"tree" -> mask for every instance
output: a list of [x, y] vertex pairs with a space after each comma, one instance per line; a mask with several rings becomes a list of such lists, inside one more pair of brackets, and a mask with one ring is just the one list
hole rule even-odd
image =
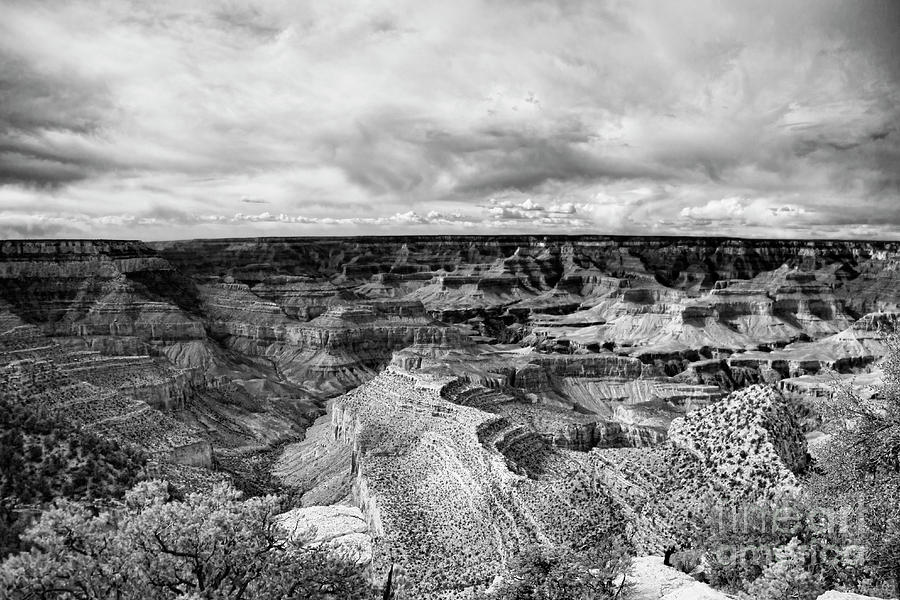
[[857, 589], [868, 576], [862, 557], [862, 547], [856, 545], [848, 529], [846, 511], [824, 510], [818, 501], [808, 493], [790, 493], [778, 498], [727, 508], [702, 504], [696, 513], [698, 525], [691, 543], [691, 556], [700, 555], [705, 579], [715, 587], [750, 597], [774, 600], [782, 598], [813, 599], [828, 589]]
[[0, 394], [0, 559], [11, 553], [22, 549], [20, 534], [27, 523], [30, 510], [59, 497], [74, 499], [119, 499], [141, 476], [147, 459], [143, 452], [126, 444], [117, 443], [76, 427], [62, 419], [37, 408], [21, 404]]
[[864, 396], [851, 386], [835, 381], [836, 393], [820, 407], [831, 436], [820, 457], [817, 472], [811, 483], [820, 503], [853, 508], [861, 525], [857, 532], [858, 541], [867, 548], [867, 562], [881, 578], [893, 580], [894, 594], [900, 597], [900, 450], [900, 348], [896, 335], [889, 343], [891, 351], [882, 364], [884, 379], [880, 389], [872, 396]]
[[746, 597], [753, 600], [793, 600], [799, 598], [817, 598], [824, 589], [821, 577], [807, 569], [809, 550], [803, 547], [798, 538], [794, 538], [787, 544], [774, 550], [775, 561], [767, 565], [760, 576], [747, 586]]
[[630, 565], [630, 555], [619, 536], [611, 535], [601, 543], [581, 550], [565, 545], [556, 546], [544, 545], [529, 546], [511, 562], [508, 575], [491, 598], [502, 600], [591, 600], [614, 599], [622, 596], [624, 589], [624, 577]]
[[227, 484], [218, 485], [208, 494], [190, 494], [182, 501], [172, 500], [164, 482], [142, 482], [127, 494], [122, 509], [96, 513], [78, 502], [61, 501], [25, 533], [33, 549], [7, 558], [0, 567], [0, 588], [10, 591], [11, 599], [54, 598], [78, 600], [203, 598], [210, 599], [370, 598], [371, 594], [364, 574], [358, 566], [333, 560], [325, 550], [288, 540], [275, 519], [281, 507], [277, 498], [270, 496], [242, 500], [239, 493]]

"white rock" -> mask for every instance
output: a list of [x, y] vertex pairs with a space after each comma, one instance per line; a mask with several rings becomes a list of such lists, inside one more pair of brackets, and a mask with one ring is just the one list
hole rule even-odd
[[331, 506], [313, 506], [293, 509], [279, 516], [279, 522], [292, 539], [304, 540], [311, 545], [319, 545], [333, 551], [335, 555], [358, 564], [369, 564], [372, 559], [372, 541], [364, 515], [357, 507], [333, 505]]
[[643, 556], [634, 559], [627, 581], [632, 584], [632, 593], [630, 597], [634, 600], [729, 600], [728, 596], [678, 570], [663, 564], [663, 558], [656, 556]]
[[819, 596], [817, 600], [882, 600], [878, 598], [870, 596], [846, 592], [828, 591]]

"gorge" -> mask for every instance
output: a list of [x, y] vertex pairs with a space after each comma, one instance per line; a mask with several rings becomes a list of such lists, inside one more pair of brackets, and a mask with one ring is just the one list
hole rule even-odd
[[796, 476], [806, 470], [822, 425], [814, 403], [842, 380], [865, 394], [881, 381], [881, 363], [900, 324], [900, 243], [589, 236], [406, 237], [221, 239], [154, 242], [99, 240], [13, 240], [0, 242], [0, 394], [9, 401], [57, 414], [101, 436], [145, 450], [158, 474], [192, 491], [227, 478], [249, 493], [290, 492], [297, 506], [287, 519], [328, 522], [328, 543], [345, 541], [378, 579], [400, 564], [413, 597], [450, 598], [489, 589], [519, 550], [533, 543], [566, 543], [602, 526], [626, 528], [642, 555], [657, 555], [678, 544], [691, 496], [710, 493], [726, 503], [739, 498], [773, 496], [797, 485]]

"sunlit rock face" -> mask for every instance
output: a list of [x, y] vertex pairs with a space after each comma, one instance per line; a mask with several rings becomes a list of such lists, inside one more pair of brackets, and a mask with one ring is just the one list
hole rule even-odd
[[591, 491], [585, 453], [559, 448], [512, 412], [498, 413], [491, 409], [511, 401], [499, 392], [473, 387], [457, 378], [403, 371], [392, 365], [376, 378], [334, 401], [331, 421], [334, 437], [352, 452], [353, 499], [366, 516], [371, 534], [375, 537], [374, 564], [378, 571], [393, 563], [403, 564], [416, 597], [437, 597], [452, 590], [486, 588], [503, 568], [504, 558], [528, 544], [543, 541], [557, 543], [583, 536], [593, 527], [612, 527], [618, 520], [613, 506], [600, 489]]
[[350, 561], [362, 566], [368, 566], [372, 560], [372, 539], [368, 532], [368, 527], [365, 517], [358, 508], [346, 506], [310, 506], [301, 508], [296, 508], [280, 515], [278, 521], [288, 537], [309, 546], [320, 547], [325, 549], [336, 558]]
[[840, 592], [832, 590], [824, 593], [817, 598], [817, 600], [881, 600], [876, 597], [847, 592]]

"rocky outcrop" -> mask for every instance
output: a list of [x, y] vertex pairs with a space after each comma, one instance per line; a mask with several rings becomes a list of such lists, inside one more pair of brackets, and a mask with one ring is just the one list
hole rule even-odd
[[459, 588], [485, 589], [502, 569], [507, 558], [529, 541], [561, 542], [565, 537], [583, 535], [588, 527], [612, 526], [617, 517], [606, 512], [607, 504], [590, 503], [591, 518], [582, 522], [571, 514], [575, 506], [588, 512], [591, 497], [566, 475], [578, 461], [556, 450], [541, 436], [506, 417], [446, 400], [443, 389], [448, 385], [460, 385], [457, 380], [418, 372], [408, 373], [391, 366], [378, 377], [334, 401], [332, 412], [333, 435], [351, 448], [354, 477], [354, 500], [366, 516], [369, 528], [375, 538], [374, 565], [378, 573], [394, 562], [403, 564], [415, 597], [437, 597]]
[[[55, 241], [7, 241], [0, 246], [0, 296], [16, 314], [52, 335], [85, 338], [137, 338], [155, 344], [163, 344], [173, 340], [197, 339], [206, 336], [202, 322], [185, 311], [197, 307], [197, 294], [193, 283], [175, 270], [168, 262], [143, 243], [81, 240], [59, 240]], [[105, 349], [115, 349], [117, 344], [106, 342]]]
[[[535, 356], [529, 366], [534, 365], [547, 374], [559, 377], [590, 377], [595, 378], [614, 377], [628, 379], [636, 379], [663, 375], [663, 372], [652, 365], [645, 365], [640, 360], [611, 353], [601, 353], [599, 354], [552, 356], [554, 355]], [[521, 381], [518, 371], [514, 381]]]
[[682, 572], [664, 564], [663, 557], [659, 556], [641, 556], [634, 559], [626, 581], [630, 584], [629, 597], [635, 600], [729, 600], [730, 596], [718, 591]]
[[394, 351], [413, 345], [446, 345], [454, 332], [423, 314], [421, 304], [402, 301], [360, 305], [353, 307], [336, 307], [306, 324], [293, 326], [286, 331], [284, 342], [267, 348], [263, 354], [274, 359], [284, 374], [297, 381], [309, 378], [343, 380], [357, 384], [374, 375], [375, 371], [389, 362]]
[[714, 463], [723, 475], [734, 474], [762, 485], [790, 485], [794, 482], [792, 475], [804, 472], [809, 460], [802, 430], [790, 406], [776, 389], [766, 386], [753, 386], [731, 394], [724, 400], [674, 421], [668, 430], [668, 443], [693, 452], [701, 461]]
[[365, 517], [358, 508], [346, 506], [310, 506], [301, 508], [296, 508], [278, 516], [278, 522], [290, 538], [305, 545], [322, 547], [338, 559], [351, 562], [364, 567], [372, 563], [373, 545]]
[[820, 595], [816, 600], [882, 600], [876, 597], [847, 592], [840, 592], [832, 590]]
[[650, 427], [646, 427], [625, 423], [607, 421], [598, 423], [593, 422], [589, 423], [569, 424], [561, 431], [557, 432], [553, 437], [554, 445], [563, 448], [581, 451], [588, 451], [594, 448], [617, 448], [628, 447], [635, 448], [655, 446], [663, 442], [666, 438], [666, 432]]
[[354, 474], [351, 471], [351, 448], [336, 439], [333, 433], [331, 402], [329, 402], [329, 411], [317, 420], [307, 429], [303, 440], [286, 446], [273, 467], [273, 473], [284, 485], [302, 491], [301, 506], [338, 504], [347, 502], [350, 497]]
[[239, 283], [220, 283], [200, 287], [203, 309], [210, 335], [222, 344], [243, 354], [268, 358], [274, 361], [285, 376], [297, 382], [309, 379], [338, 381], [350, 385], [355, 385], [374, 375], [375, 370], [388, 362], [393, 352], [413, 344], [440, 344], [448, 334], [447, 328], [427, 315], [421, 303], [413, 300], [380, 299], [352, 304], [335, 304], [307, 322], [301, 322], [287, 315], [277, 303], [259, 298], [248, 285]]
[[852, 325], [852, 330], [863, 332], [893, 333], [900, 330], [900, 312], [875, 312], [864, 315]]
[[731, 394], [727, 398], [673, 422], [664, 443], [649, 449], [595, 450], [591, 453], [598, 479], [603, 482], [630, 521], [633, 539], [639, 550], [652, 553], [687, 543], [694, 511], [706, 506], [740, 506], [793, 494], [799, 490], [797, 475], [805, 470], [809, 460], [804, 436], [790, 404], [773, 387], [754, 386]]
[[302, 321], [308, 321], [323, 314], [330, 308], [337, 306], [352, 305], [361, 298], [347, 285], [338, 285], [320, 278], [308, 277], [274, 276], [252, 286], [250, 291], [260, 298], [274, 302], [289, 317]]

